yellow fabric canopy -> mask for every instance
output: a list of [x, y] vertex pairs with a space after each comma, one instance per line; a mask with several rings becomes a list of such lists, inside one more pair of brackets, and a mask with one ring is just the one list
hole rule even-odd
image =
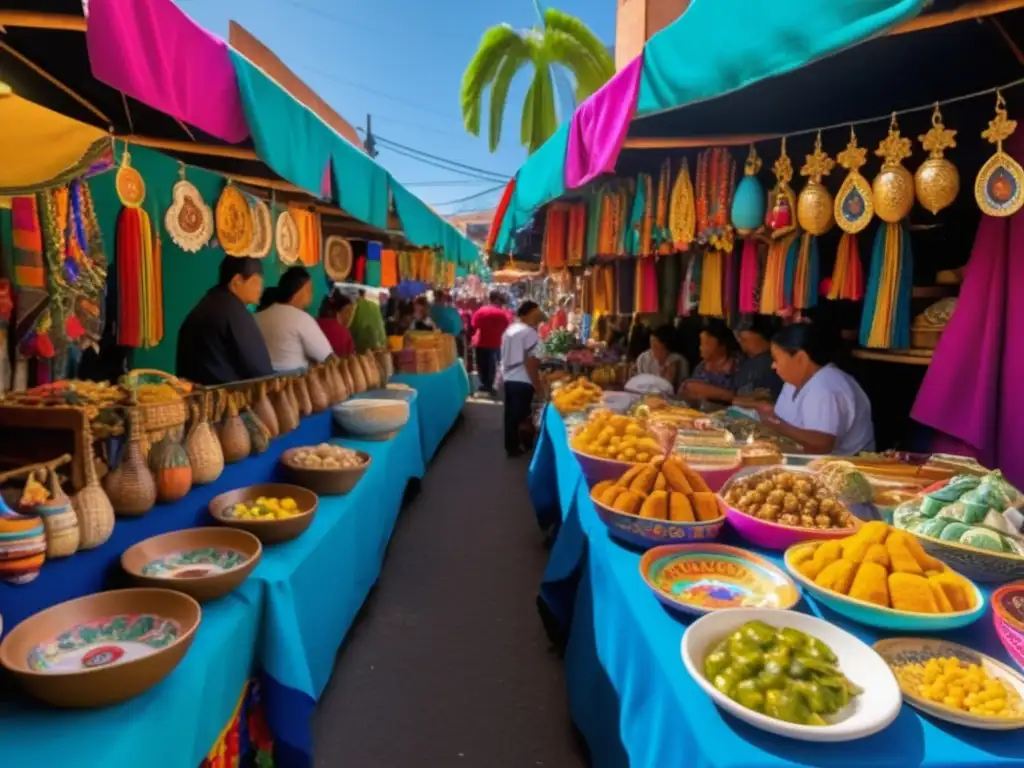
[[59, 175], [79, 162], [94, 143], [106, 136], [102, 130], [62, 115], [16, 95], [4, 83], [0, 82], [0, 189], [15, 189], [40, 184]]

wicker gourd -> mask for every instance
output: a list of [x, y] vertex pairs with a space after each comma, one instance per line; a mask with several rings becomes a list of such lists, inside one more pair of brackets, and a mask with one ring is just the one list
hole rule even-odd
[[362, 355], [363, 364], [372, 388], [380, 388], [384, 386], [382, 379], [381, 372], [378, 366], [375, 358], [372, 352], [367, 352]]
[[360, 362], [358, 356], [350, 356], [344, 360], [344, 366], [343, 371], [347, 371], [349, 377], [352, 383], [350, 391], [353, 394], [359, 394], [367, 391], [368, 387], [367, 381]]
[[110, 538], [114, 527], [115, 519], [114, 510], [109, 498], [99, 482], [96, 471], [91, 430], [88, 426], [82, 433], [79, 448], [81, 459], [84, 463], [86, 484], [72, 499], [72, 504], [77, 516], [80, 536], [79, 550], [87, 550], [100, 546]]
[[220, 444], [209, 425], [205, 419], [206, 409], [205, 404], [201, 412], [197, 406], [192, 406], [192, 425], [186, 439], [185, 447], [193, 473], [193, 483], [198, 485], [210, 483], [216, 480], [224, 470], [224, 458]]
[[251, 452], [256, 455], [261, 454], [268, 449], [270, 440], [270, 434], [266, 427], [250, 407], [246, 406], [241, 415], [243, 421], [249, 433], [251, 448]]
[[107, 474], [102, 482], [116, 514], [126, 516], [140, 516], [150, 511], [156, 502], [156, 484], [143, 456], [142, 447], [142, 429], [138, 415], [134, 411], [128, 416], [129, 434], [118, 467]]
[[50, 498], [26, 505], [23, 500], [24, 514], [38, 515], [44, 525], [46, 542], [46, 555], [48, 559], [70, 556], [78, 550], [80, 541], [78, 521], [70, 500], [61, 489], [56, 469], [40, 468], [30, 473], [27, 485], [35, 481], [47, 490]]
[[234, 393], [226, 393], [222, 391], [219, 395], [226, 400], [226, 414], [219, 428], [219, 436], [224, 462], [229, 464], [244, 460], [251, 454], [251, 439], [248, 431], [238, 411]]
[[274, 408], [267, 394], [267, 381], [262, 381], [258, 384], [255, 401], [253, 405], [253, 411], [267, 430], [271, 438], [275, 437], [280, 433], [280, 429]]
[[309, 416], [313, 412], [309, 390], [308, 389], [306, 376], [298, 376], [293, 383], [293, 390], [296, 396], [298, 403], [298, 409], [301, 416]]
[[328, 407], [329, 403], [325, 388], [323, 382], [322, 366], [311, 366], [307, 374], [308, 384], [308, 393], [310, 400], [312, 411], [318, 413], [323, 411]]
[[392, 353], [388, 350], [378, 350], [373, 353], [382, 374], [381, 387], [385, 386], [394, 374]]
[[285, 393], [288, 398], [289, 402], [297, 417], [301, 418], [301, 411], [296, 386], [297, 381], [296, 377], [291, 377], [293, 378], [286, 379], [283, 383]]
[[347, 385], [342, 374], [342, 361], [338, 359], [334, 359], [329, 361], [325, 370], [325, 377], [330, 380], [330, 385], [332, 394], [331, 401], [332, 405], [338, 404], [344, 401], [347, 397], [351, 395], [351, 390]]
[[343, 368], [343, 362], [337, 361], [334, 371], [335, 383], [337, 391], [339, 403], [346, 401], [354, 394], [348, 382], [342, 374]]
[[287, 393], [285, 386], [279, 381], [276, 385], [275, 392], [271, 398], [274, 408], [281, 434], [285, 434], [292, 431], [298, 426], [299, 420], [297, 411], [293, 408], [291, 400]]

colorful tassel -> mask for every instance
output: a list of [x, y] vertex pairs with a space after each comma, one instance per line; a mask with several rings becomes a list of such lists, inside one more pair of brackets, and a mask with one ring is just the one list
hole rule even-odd
[[703, 258], [703, 267], [701, 275], [699, 311], [700, 315], [715, 317], [724, 317], [723, 300], [723, 254], [718, 251], [706, 251]]
[[746, 239], [743, 244], [738, 281], [739, 285], [738, 310], [742, 314], [759, 313], [758, 298], [758, 286], [760, 277], [759, 270], [759, 262], [756, 242], [751, 239]]
[[827, 296], [831, 300], [846, 300], [861, 301], [864, 297], [863, 271], [859, 251], [857, 238], [854, 234], [844, 233], [841, 238], [838, 246], [836, 259]]
[[884, 349], [909, 347], [910, 337], [910, 304], [912, 289], [913, 257], [909, 236], [899, 223], [886, 223], [876, 234], [861, 326], [860, 339], [861, 346]]

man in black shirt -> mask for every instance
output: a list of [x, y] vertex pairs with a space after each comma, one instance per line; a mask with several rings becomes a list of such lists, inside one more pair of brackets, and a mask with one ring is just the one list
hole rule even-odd
[[177, 375], [199, 384], [211, 386], [270, 375], [274, 372], [264, 338], [246, 305], [259, 303], [263, 285], [262, 261], [253, 258], [228, 256], [221, 262], [218, 284], [206, 294], [187, 316], [179, 330], [176, 361]]

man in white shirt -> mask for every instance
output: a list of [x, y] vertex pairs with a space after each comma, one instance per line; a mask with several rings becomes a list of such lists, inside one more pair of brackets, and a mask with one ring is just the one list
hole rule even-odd
[[540, 363], [536, 355], [540, 340], [536, 327], [546, 318], [537, 303], [532, 301], [524, 301], [518, 308], [516, 321], [506, 329], [502, 338], [500, 352], [500, 361], [504, 387], [504, 438], [505, 450], [509, 457], [516, 457], [525, 453], [524, 436], [527, 443], [531, 442], [532, 426], [530, 422], [532, 404], [535, 394], [543, 391], [543, 385], [539, 375]]

